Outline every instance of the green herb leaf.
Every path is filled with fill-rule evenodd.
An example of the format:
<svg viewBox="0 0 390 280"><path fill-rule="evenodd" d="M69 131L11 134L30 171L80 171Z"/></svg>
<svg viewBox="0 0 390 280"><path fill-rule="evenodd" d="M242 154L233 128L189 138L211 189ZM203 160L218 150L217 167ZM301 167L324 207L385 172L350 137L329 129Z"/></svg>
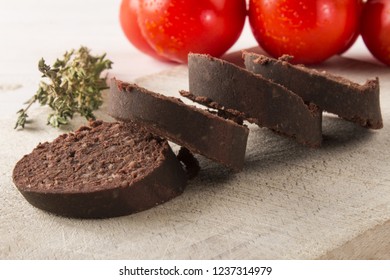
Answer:
<svg viewBox="0 0 390 280"><path fill-rule="evenodd" d="M43 58L38 61L38 69L42 74L42 80L36 93L27 103L26 108L18 111L18 117L15 125L15 129L19 127L24 128L28 117L27 112L31 105L37 101L42 105L47 105L54 111L48 115L48 124L54 127L58 127L69 123L69 119L72 119L74 114L79 114L87 119L95 119L93 112L99 108L103 102L101 91L108 88L105 77L101 77L102 72L111 68L113 62L105 58L106 54L99 56L92 56L89 49L85 47L80 47L78 51L72 50L65 53L61 59L57 59L52 66L46 64Z"/></svg>

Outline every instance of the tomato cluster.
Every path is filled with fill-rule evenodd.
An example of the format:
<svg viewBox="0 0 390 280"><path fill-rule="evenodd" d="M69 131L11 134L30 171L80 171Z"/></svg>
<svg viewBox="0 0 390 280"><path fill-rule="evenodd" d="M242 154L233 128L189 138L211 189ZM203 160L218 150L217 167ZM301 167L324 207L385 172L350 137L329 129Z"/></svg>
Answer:
<svg viewBox="0 0 390 280"><path fill-rule="evenodd" d="M138 48L142 51L153 56L182 63L187 61L188 52L207 53L214 56L220 56L228 50L238 39L242 31L246 16L246 0L122 0L120 12L120 19L122 28L128 39Z"/></svg>
<svg viewBox="0 0 390 280"><path fill-rule="evenodd" d="M334 55L346 51L355 41L360 33L372 55L390 66L390 6L390 0L311 0L248 0L249 7L247 12L247 0L122 0L120 11L120 23L125 34L131 43L140 50L147 54L159 59L186 63L188 52L206 53L218 57L228 50L238 39L242 31L247 14L253 34L260 46L272 56L277 57L287 53L295 58L292 62L308 64L319 63Z"/></svg>

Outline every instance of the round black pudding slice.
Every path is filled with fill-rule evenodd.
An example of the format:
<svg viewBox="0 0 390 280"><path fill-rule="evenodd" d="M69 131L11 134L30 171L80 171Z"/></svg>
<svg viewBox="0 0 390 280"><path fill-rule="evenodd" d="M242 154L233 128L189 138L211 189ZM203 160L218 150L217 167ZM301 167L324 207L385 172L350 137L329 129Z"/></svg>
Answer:
<svg viewBox="0 0 390 280"><path fill-rule="evenodd" d="M186 180L186 174L166 140L154 135L142 126L134 122L122 122L109 123L96 121L87 126L80 127L76 132L62 135L50 143L46 142L38 145L30 154L24 156L16 165L13 172L13 179L16 186L25 198L35 207L63 216L79 218L105 218L126 215L145 210L167 201L181 194L185 188Z"/></svg>

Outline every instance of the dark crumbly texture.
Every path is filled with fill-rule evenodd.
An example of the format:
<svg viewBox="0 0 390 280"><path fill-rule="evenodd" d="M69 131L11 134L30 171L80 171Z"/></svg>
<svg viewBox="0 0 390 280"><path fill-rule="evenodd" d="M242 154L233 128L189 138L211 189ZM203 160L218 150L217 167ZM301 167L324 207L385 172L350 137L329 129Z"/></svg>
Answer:
<svg viewBox="0 0 390 280"><path fill-rule="evenodd" d="M366 128L375 129L379 129L383 127L383 123L381 114L379 92L379 79L375 79L369 80L363 85L358 84L341 77L324 72L320 72L306 67L302 65L293 65L288 62L291 57L287 56L283 56L278 59L270 58L259 54L248 52L243 52L243 56L247 70L260 75L277 83L281 84L290 89L300 96L307 102L313 102L325 111L336 114L342 118L356 123Z"/></svg>
<svg viewBox="0 0 390 280"><path fill-rule="evenodd" d="M200 166L198 161L194 156L187 148L183 147L181 147L178 154L177 155L178 160L184 164L185 166L186 171L188 179L190 180L196 177L198 174L200 170Z"/></svg>
<svg viewBox="0 0 390 280"><path fill-rule="evenodd" d="M82 127L75 132L61 135L51 143L46 142L38 145L30 154L24 156L16 165L13 172L13 180L18 189L31 204L41 209L63 216L82 218L104 218L125 215L145 210L167 201L181 194L186 184L186 175L180 163L172 151L166 140L154 135L140 125L133 122L123 123L108 123L96 121L87 126Z"/></svg>
<svg viewBox="0 0 390 280"><path fill-rule="evenodd" d="M245 119L249 119L250 118L243 113L236 110L231 109L227 108L208 98L203 96L196 96L187 91L181 90L180 95L192 101L210 108L213 109L217 110L217 114L222 117L226 119L229 119L239 124L243 124L243 123Z"/></svg>
<svg viewBox="0 0 390 280"><path fill-rule="evenodd" d="M161 95L147 90L134 84L126 83L113 79L111 83L111 88L109 98L108 111L111 116L122 121L128 121L135 120L141 122L156 134L165 137L171 141L189 149L193 153L200 154L210 159L222 164L235 171L240 171L243 167L247 141L249 131L247 127L238 124L230 120L225 119L209 112L195 107L186 105L178 99Z"/></svg>
<svg viewBox="0 0 390 280"><path fill-rule="evenodd" d="M286 88L229 62L206 55L200 54L190 54L188 63L189 69L189 91L192 96L204 97L224 107L225 111L229 109L242 112L247 120L255 123L262 127L266 127L276 132L293 138L303 144L313 147L317 147L321 145L322 139L322 112L318 107L313 104L306 104L298 95Z"/></svg>

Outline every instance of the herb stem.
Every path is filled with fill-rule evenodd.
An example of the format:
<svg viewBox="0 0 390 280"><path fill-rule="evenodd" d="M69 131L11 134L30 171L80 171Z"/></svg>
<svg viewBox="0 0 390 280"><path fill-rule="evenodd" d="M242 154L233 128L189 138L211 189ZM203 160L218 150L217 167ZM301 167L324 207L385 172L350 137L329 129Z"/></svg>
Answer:
<svg viewBox="0 0 390 280"><path fill-rule="evenodd" d="M19 127L24 128L28 116L26 112L31 106L31 105L37 101L42 105L47 105L54 111L48 115L48 124L54 127L58 127L66 123L77 113L88 119L95 118L93 112L99 108L103 101L101 91L108 88L105 77L100 77L103 71L111 68L113 62L105 58L105 54L98 56L92 56L89 49L85 47L80 47L78 51L72 50L65 53L62 59L57 59L52 66L46 64L43 58L38 62L38 69L42 74L42 80L36 93L27 103L26 109L22 109L17 112L18 116L15 129Z"/></svg>

